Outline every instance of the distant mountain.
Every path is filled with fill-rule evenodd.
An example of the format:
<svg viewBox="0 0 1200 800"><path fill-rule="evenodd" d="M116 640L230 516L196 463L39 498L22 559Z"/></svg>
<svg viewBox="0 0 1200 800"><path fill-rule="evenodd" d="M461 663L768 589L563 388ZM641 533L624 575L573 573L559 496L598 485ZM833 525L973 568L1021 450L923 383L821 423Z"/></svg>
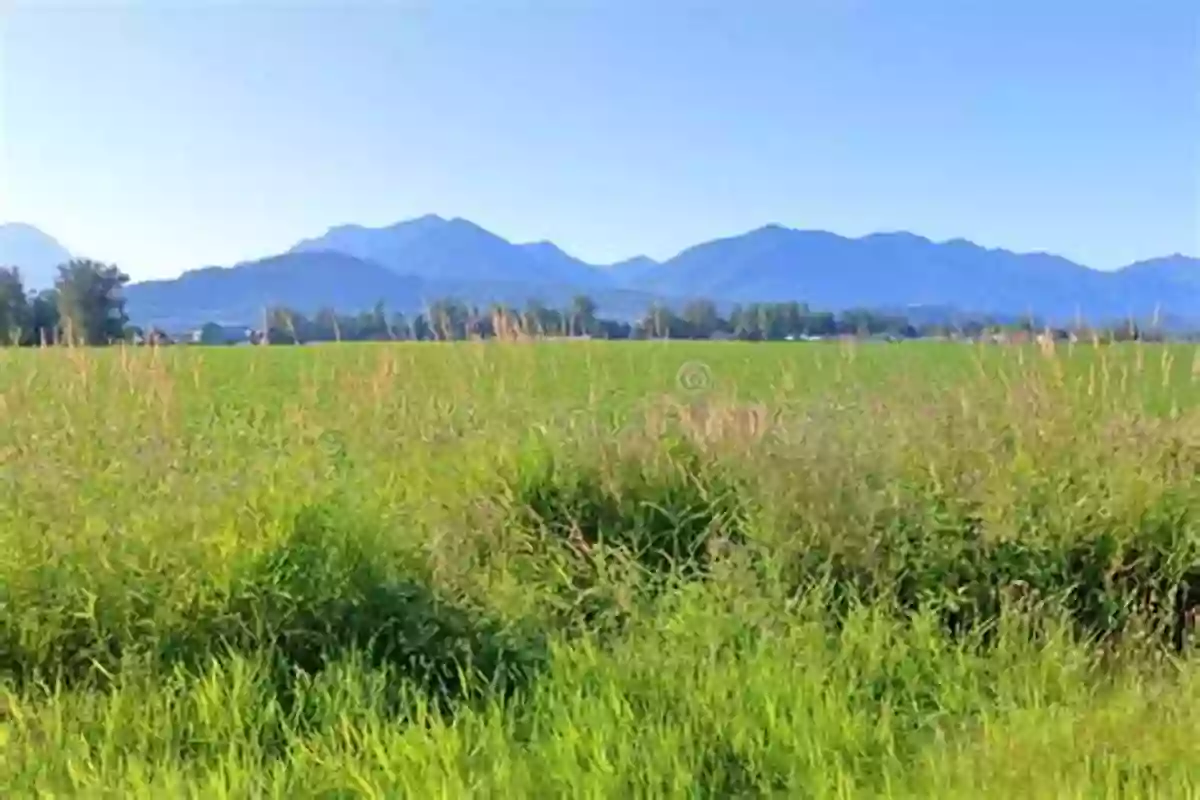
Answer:
<svg viewBox="0 0 1200 800"><path fill-rule="evenodd" d="M607 266L605 270L613 281L622 286L629 286L640 285L653 275L661 266L660 262L645 256L636 256Z"/></svg>
<svg viewBox="0 0 1200 800"><path fill-rule="evenodd" d="M32 289L51 288L57 275L57 267L71 259L71 253L54 238L33 226L22 223L0 224L0 266L15 266L20 269L26 286Z"/></svg>
<svg viewBox="0 0 1200 800"><path fill-rule="evenodd" d="M292 252L227 268L209 267L187 272L177 279L140 282L128 285L125 290L127 312L135 323L175 332L198 327L207 322L235 325L257 325L265 307L283 306L309 315L327 307L343 313L364 311L383 301L390 313L416 314L438 299L453 298L483 307L496 302L520 307L533 299L553 308L567 305L575 295L586 291L609 316L617 318L635 318L656 298L640 292L615 288L502 280L469 280L458 278L429 278L399 274L377 263L343 253L317 250L309 252Z"/></svg>
<svg viewBox="0 0 1200 800"><path fill-rule="evenodd" d="M544 276L544 280L574 284L602 285L608 282L606 276L594 267L575 257L568 254L556 245L547 241L516 245L521 253L540 267L539 273Z"/></svg>
<svg viewBox="0 0 1200 800"><path fill-rule="evenodd" d="M1187 257L1180 254L1137 262L1124 268L1120 273L1130 282L1157 282L1163 286L1189 286L1200 292L1200 259Z"/></svg>
<svg viewBox="0 0 1200 800"><path fill-rule="evenodd" d="M801 300L813 307L836 310L854 307L951 306L966 313L1033 314L1053 321L1069 321L1077 316L1092 320L1152 316L1156 309L1200 321L1200 292L1195 290L1200 261L1181 257L1150 262L1113 272L1096 271L1057 256L1042 253L1020 254L1001 249L987 249L961 239L938 243L910 233L880 233L853 240L823 231L802 231L771 225L737 236L705 243L684 251L644 278L641 287L665 294L721 298L733 302Z"/></svg>
<svg viewBox="0 0 1200 800"><path fill-rule="evenodd" d="M435 215L427 216L382 228L347 226L332 228L324 235L298 243L290 252L337 251L375 262L401 274L436 280L495 281L540 284L566 284L578 286L607 286L611 281L603 271L569 255L549 242L520 245L514 244L466 220L458 218L447 220Z"/></svg>
<svg viewBox="0 0 1200 800"><path fill-rule="evenodd" d="M170 331L178 331L211 322L226 324L257 324L267 306L283 306L306 313L313 313L326 306L344 313L369 309L380 301L395 309L420 307L422 282L414 277L398 275L384 267L346 254L329 252L284 254L228 268L210 267L187 272L177 279L140 282L128 285L125 290L127 312L133 321L144 326L155 326Z"/></svg>
<svg viewBox="0 0 1200 800"><path fill-rule="evenodd" d="M1141 262L1113 272L1097 271L1054 255L985 248L962 239L937 243L909 232L881 233L853 239L821 231L804 231L773 225L695 246L662 263L643 256L606 266L589 265L549 242L514 244L465 220L430 215L383 228L341 226L299 243L285 254L225 269L212 268L186 273L178 279L127 286L131 317L160 324L197 325L207 321L246 323L256 321L264 304L284 304L305 312L329 305L343 312L366 310L382 299L391 310L410 313L447 296L483 306L496 301L518 306L532 299L560 306L581 292L593 296L603 314L624 318L638 316L653 301L677 307L690 298L710 298L725 312L735 303L799 301L818 309L838 311L850 308L915 309L926 315L984 315L1012 319L1031 313L1048 321L1066 323L1078 318L1096 322L1152 318L1200 325L1200 260L1179 255Z"/></svg>

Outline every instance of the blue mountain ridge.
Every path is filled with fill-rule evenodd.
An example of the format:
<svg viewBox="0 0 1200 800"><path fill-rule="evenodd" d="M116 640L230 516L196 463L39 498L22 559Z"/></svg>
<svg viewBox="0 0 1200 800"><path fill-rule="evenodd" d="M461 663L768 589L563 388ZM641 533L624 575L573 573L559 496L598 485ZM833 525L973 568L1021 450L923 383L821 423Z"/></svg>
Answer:
<svg viewBox="0 0 1200 800"><path fill-rule="evenodd" d="M482 306L495 302L522 304L532 299L561 306L581 292L593 297L604 315L635 318L653 301L677 306L693 298L712 299L723 311L737 303L799 301L819 310L941 308L967 315L993 315L1010 318L1031 314L1051 322L1112 322L1130 318L1170 320L1200 325L1200 260L1178 254L1139 262L1115 271L1097 271L1056 255L985 248L960 238L939 243L908 232L878 233L858 238L773 225L696 245L661 263L643 256L610 265L593 265L572 256L549 241L515 244L464 219L428 215L377 229L346 224L300 242L284 253L226 268L212 267L186 272L177 279L137 282L125 288L131 318L140 324L177 329L213 321L232 324L256 322L265 305L285 305L308 314L327 306L348 313L366 310L382 300L390 310L413 314L437 298L452 297Z"/></svg>

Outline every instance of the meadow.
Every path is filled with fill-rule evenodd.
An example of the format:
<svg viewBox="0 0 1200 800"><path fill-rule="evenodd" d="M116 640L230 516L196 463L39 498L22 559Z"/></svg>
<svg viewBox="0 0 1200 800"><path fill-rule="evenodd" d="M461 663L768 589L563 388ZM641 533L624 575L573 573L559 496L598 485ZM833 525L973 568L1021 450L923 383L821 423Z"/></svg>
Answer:
<svg viewBox="0 0 1200 800"><path fill-rule="evenodd" d="M1055 348L948 343L489 342L0 351L0 790L6 797L997 797L1200 797L1200 353L1193 346L1060 344Z"/></svg>

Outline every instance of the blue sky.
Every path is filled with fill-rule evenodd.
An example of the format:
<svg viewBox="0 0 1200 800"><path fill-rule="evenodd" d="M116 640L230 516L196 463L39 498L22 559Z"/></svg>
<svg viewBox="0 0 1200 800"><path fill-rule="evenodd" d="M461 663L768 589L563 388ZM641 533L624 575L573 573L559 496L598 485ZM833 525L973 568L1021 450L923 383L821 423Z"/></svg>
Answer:
<svg viewBox="0 0 1200 800"><path fill-rule="evenodd" d="M1192 0L798 0L786 3L661 0L476 0L472 2L226 2L64 3L16 0L0 27L0 220L35 223L78 253L117 262L138 279L268 255L339 223L380 225L428 213L466 217L514 241L550 239L578 256L601 263L643 253L662 259L693 243L774 223L855 235L906 228L938 240L962 236L989 246L1056 252L1102 269L1172 251L1200 255L1200 7Z"/></svg>

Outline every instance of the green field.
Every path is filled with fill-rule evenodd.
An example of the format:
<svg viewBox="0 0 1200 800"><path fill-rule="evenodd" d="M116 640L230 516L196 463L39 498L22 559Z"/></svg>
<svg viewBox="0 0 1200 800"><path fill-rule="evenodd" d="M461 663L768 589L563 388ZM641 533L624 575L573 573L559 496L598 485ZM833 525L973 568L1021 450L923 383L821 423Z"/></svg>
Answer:
<svg viewBox="0 0 1200 800"><path fill-rule="evenodd" d="M166 797L1200 797L1200 663L1193 609L1200 606L1200 362L1195 348L1145 345L1010 347L925 342L890 345L562 341L228 348L0 351L0 793L5 796Z"/></svg>

